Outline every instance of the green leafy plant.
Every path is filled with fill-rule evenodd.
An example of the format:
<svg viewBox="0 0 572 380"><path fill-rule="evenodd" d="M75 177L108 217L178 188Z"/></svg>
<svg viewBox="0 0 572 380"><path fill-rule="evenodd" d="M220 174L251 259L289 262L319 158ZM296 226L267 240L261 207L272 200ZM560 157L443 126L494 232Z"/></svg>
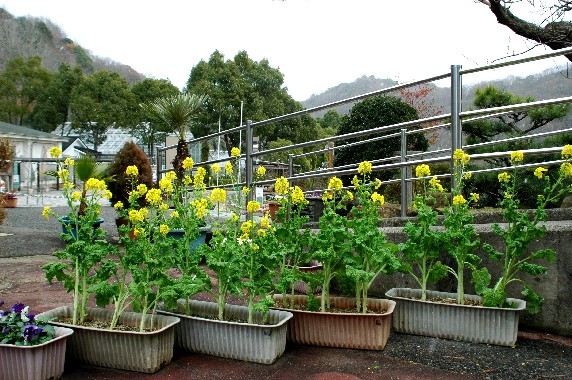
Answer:
<svg viewBox="0 0 572 380"><path fill-rule="evenodd" d="M355 196L348 191L347 195L354 203L347 224L350 231L349 242L352 248L352 254L345 256L345 274L355 282L356 306L357 310L367 314L368 290L377 276L382 273L391 274L400 268L401 262L397 256L398 246L388 242L384 232L378 228L380 207L384 204L384 197L376 191L382 183L378 178L371 183L370 178L372 167L371 162L365 161L359 164L358 172L361 178L355 176L352 182L355 187Z"/></svg>
<svg viewBox="0 0 572 380"><path fill-rule="evenodd" d="M322 264L323 269L317 273L321 276L322 282L321 302L320 309L323 313L330 309L330 291L331 283L338 272L344 270L344 258L351 254L352 247L350 241L351 237L347 224L347 216L340 215L342 211L346 211L346 202L350 200L350 196L342 191L342 181L336 177L332 177L328 184L328 190L323 194L324 206L324 210L319 222L319 231L310 235L309 246L313 256L317 260Z"/></svg>
<svg viewBox="0 0 572 380"><path fill-rule="evenodd" d="M32 346L42 344L51 340L55 337L55 328L46 322L38 318L33 314L29 312L29 307L21 303L16 303L9 309L5 311L0 309L0 344L9 344L17 346ZM0 300L0 308L5 303Z"/></svg>
<svg viewBox="0 0 572 380"><path fill-rule="evenodd" d="M105 240L106 232L99 227L95 228L94 224L99 223L100 203L101 199L110 199L111 195L104 181L93 178L88 179L85 183L85 191L76 191L74 185L70 180L70 171L74 165L74 161L68 158L62 163L58 163L60 170L56 173L63 182L63 194L71 211L67 214L64 225L66 232L61 234L62 239L67 243L65 249L57 251L53 254L60 260L45 264L43 268L50 283L55 279L63 283L68 292L73 292L73 309L72 324L83 322L86 316L86 310L89 296L92 292L91 286L97 283L93 270L107 255L117 255L117 247L110 244ZM61 216L54 212L49 205L43 208L42 215L47 219L54 216L61 220ZM58 147L53 147L50 151L50 155L54 158L59 158L62 152ZM83 212L80 216L79 211L82 204L86 205Z"/></svg>
<svg viewBox="0 0 572 380"><path fill-rule="evenodd" d="M465 172L465 165L470 161L470 156L462 151L461 149L457 149L454 153L454 178L457 185L451 190L452 196L452 201L444 210L444 219L443 224L445 228L443 237L443 241L446 253L453 258L456 264L455 268L447 266L447 270L455 279L457 283L457 303L461 305L464 304L464 287L465 279L464 275L467 268L474 271L481 262L481 258L474 253L481 243L473 224L474 215L470 211L470 205L478 202L479 198L479 194L471 193L467 200L463 195L464 180L471 176Z"/></svg>
<svg viewBox="0 0 572 380"><path fill-rule="evenodd" d="M428 204L435 202L433 194L443 191L442 186L434 176L431 180L426 179L431 175L428 165L423 164L416 167L416 176L421 178L421 184L422 192L415 194L413 206L417 213L417 220L407 222L403 230L406 235L406 242L399 244L403 261L400 271L412 276L421 288L421 300L426 300L426 293L428 284L436 282L446 276L447 268L441 261L441 253L444 242L444 233L435 228L438 221L438 212Z"/></svg>
<svg viewBox="0 0 572 380"><path fill-rule="evenodd" d="M283 300L286 300L285 293L290 292L290 307L294 306L294 288L296 281L302 280L303 274L298 267L310 261L308 247L310 236L310 229L302 227L309 221L309 217L301 214L308 203L302 191L298 186L290 187L288 181L283 177L278 177L275 182L275 191L278 196L276 200L279 204L279 208L276 214L275 233L277 241L277 251L281 259L279 271L280 275L276 282L276 289L283 294Z"/></svg>
<svg viewBox="0 0 572 380"><path fill-rule="evenodd" d="M563 186L564 181L572 176L572 145L566 145L562 151L562 158L566 160L560 167L559 176L553 181L546 173L547 169L539 167L534 171L534 175L545 184L543 194L538 195L536 208L532 217L525 210L519 210L518 190L516 186L518 176L520 171L518 167L524 158L522 152L512 152L511 157L511 162L514 169L511 173L503 172L498 175L498 179L501 184L503 199L501 203L503 210L502 215L505 222L504 227L497 224L493 225L493 231L503 240L503 247L496 248L489 244L483 244L483 248L491 260L500 264L500 276L491 288L491 274L487 268L478 269L474 274L473 281L477 293L482 295L484 305L494 307L508 307L512 306L507 302L507 286L514 282L522 283L523 287L522 294L527 302L527 310L531 313L538 313L543 298L534 292L532 288L521 275L526 274L536 276L546 273L547 268L537 263L543 260L550 262L554 260L555 252L550 249L530 250L531 243L542 238L547 230L544 223L547 219L546 206L551 203L558 201L565 192L571 190Z"/></svg>

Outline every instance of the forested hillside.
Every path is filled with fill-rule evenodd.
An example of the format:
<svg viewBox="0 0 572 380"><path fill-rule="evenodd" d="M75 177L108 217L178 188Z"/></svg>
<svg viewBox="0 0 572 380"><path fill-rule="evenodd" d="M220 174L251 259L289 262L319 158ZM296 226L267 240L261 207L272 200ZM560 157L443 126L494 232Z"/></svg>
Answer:
<svg viewBox="0 0 572 380"><path fill-rule="evenodd" d="M79 66L85 75L89 75L99 70L105 69L119 74L132 84L142 80L144 76L128 66L115 62L108 58L102 58L95 56L88 50L77 44L62 31L59 26L46 19L33 17L15 17L4 9L0 7L0 71L4 70L8 62L17 57L27 58L33 56L39 56L42 60L42 65L50 71L56 72L60 63L65 63L71 66Z"/></svg>

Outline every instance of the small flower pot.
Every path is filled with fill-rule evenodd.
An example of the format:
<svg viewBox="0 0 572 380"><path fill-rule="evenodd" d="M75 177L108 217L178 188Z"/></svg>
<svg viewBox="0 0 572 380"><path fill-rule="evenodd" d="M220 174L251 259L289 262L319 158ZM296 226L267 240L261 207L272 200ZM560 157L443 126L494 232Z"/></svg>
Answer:
<svg viewBox="0 0 572 380"><path fill-rule="evenodd" d="M4 200L4 204L3 207L6 208L16 208L18 199L17 197L13 197L9 198L6 197Z"/></svg>
<svg viewBox="0 0 572 380"><path fill-rule="evenodd" d="M189 252L193 252L200 244L204 244L206 242L207 234L211 232L211 227L207 226L208 227L199 227L199 236L195 240L190 243ZM178 239L183 239L185 234L184 229L173 229L168 232L166 236Z"/></svg>
<svg viewBox="0 0 572 380"><path fill-rule="evenodd" d="M71 224L71 234L75 237L73 238L77 238L77 234L76 227L75 223L71 222L70 223L69 217L65 216L60 218L60 221L62 225L62 231L65 235L70 233L67 226ZM104 221L104 219L103 218L99 218L97 222L93 223L93 228L92 232L95 233L95 232L100 226ZM82 223L78 222L78 226Z"/></svg>
<svg viewBox="0 0 572 380"><path fill-rule="evenodd" d="M73 334L74 330L64 327L55 327L55 338L39 345L31 346L17 346L4 344L0 344L0 378L5 379L20 379L33 380L58 379L62 376L64 369L67 339Z"/></svg>

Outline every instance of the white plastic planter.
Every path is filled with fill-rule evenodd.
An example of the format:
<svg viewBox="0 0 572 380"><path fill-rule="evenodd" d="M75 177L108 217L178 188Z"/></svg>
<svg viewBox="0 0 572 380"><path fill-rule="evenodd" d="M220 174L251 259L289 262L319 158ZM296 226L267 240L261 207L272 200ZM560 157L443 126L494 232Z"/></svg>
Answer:
<svg viewBox="0 0 572 380"><path fill-rule="evenodd" d="M511 346L516 342L518 330L519 312L526 308L526 302L522 300L509 298L508 302L514 304L516 308L497 308L428 301L421 301L421 289L393 288L385 293L386 297L395 300L397 304L393 316L393 331L410 334L480 343ZM436 291L427 291L427 298L451 298L456 299L456 294ZM465 299L480 301L482 297L474 295L465 295Z"/></svg>

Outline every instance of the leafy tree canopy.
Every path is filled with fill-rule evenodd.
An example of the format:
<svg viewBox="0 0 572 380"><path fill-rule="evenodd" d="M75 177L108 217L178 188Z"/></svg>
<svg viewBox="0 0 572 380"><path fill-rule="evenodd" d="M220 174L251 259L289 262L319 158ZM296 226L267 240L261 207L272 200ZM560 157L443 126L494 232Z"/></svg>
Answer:
<svg viewBox="0 0 572 380"><path fill-rule="evenodd" d="M106 132L109 127L129 128L137 123L139 110L137 105L135 96L129 87L129 83L118 74L105 70L101 70L84 79L73 91L70 106L72 114L71 122L73 128L79 131L81 135L86 137L87 141L93 143L95 151L106 138Z"/></svg>
<svg viewBox="0 0 572 380"><path fill-rule="evenodd" d="M16 58L8 62L5 70L0 75L0 120L17 125L22 125L26 116L30 114L34 104L42 92L49 84L52 79L52 75L48 70L41 66L41 57L33 56L25 60L21 57Z"/></svg>
<svg viewBox="0 0 572 380"><path fill-rule="evenodd" d="M395 96L377 96L363 100L355 104L347 115L343 115L341 126L337 135L341 135L409 121L418 119L417 111L411 106ZM334 162L335 166L355 164L365 160L370 161L390 157L399 150L401 145L399 137L382 140L337 150ZM423 133L408 136L408 148L415 150L427 150L428 142ZM338 143L338 145L359 141L388 134L388 132L374 135L352 139ZM382 178L387 178L387 175L381 175Z"/></svg>

